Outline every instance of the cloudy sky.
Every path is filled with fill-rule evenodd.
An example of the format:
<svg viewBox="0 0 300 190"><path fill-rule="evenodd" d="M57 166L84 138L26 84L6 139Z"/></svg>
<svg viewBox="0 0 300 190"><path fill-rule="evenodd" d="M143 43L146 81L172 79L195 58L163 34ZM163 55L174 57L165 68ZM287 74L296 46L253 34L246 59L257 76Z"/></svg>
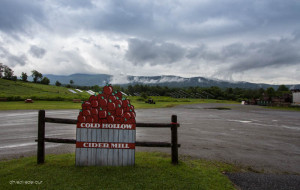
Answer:
<svg viewBox="0 0 300 190"><path fill-rule="evenodd" d="M300 0L164 0L153 0L149 1L139 0L111 0L107 1L93 0L0 0L0 62L11 67L19 77L22 71L31 74L31 70L35 69L44 74L52 74L67 75L75 73L97 73L112 74L116 76L129 75L145 75L149 76L158 75L176 75L184 77L200 76L225 80L257 82L280 84L300 83Z"/></svg>

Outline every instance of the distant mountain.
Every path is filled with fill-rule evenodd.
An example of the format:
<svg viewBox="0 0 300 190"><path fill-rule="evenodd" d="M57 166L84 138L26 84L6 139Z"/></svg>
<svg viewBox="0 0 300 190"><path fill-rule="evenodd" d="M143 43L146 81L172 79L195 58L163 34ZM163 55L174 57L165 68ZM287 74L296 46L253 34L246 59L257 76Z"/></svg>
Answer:
<svg viewBox="0 0 300 190"><path fill-rule="evenodd" d="M69 84L71 79L74 81L74 85L85 86L92 86L96 85L103 86L108 83L113 84L118 84L122 86L135 85L135 84L154 85L173 87L191 87L189 86L195 87L197 86L202 87L206 87L217 86L221 88L230 88L228 87L234 88L238 87L239 88L248 88L252 89L273 87L273 88L277 89L279 85L273 85L260 83L240 82L234 82L214 79L210 79L202 77L195 77L187 78L176 76L171 75L153 76L116 76L104 74L73 74L68 76L60 75L43 75L50 78L51 84L55 84L56 80L63 84ZM293 85L285 85L291 89L300 89L300 84Z"/></svg>
<svg viewBox="0 0 300 190"><path fill-rule="evenodd" d="M55 84L56 81L58 81L63 84L70 84L70 80L73 80L74 84L74 85L83 86L93 86L95 85L104 86L105 84L110 82L112 76L111 75L101 74L74 74L66 76L64 75L57 75L47 74L49 75L44 75L44 76L49 78L51 84Z"/></svg>

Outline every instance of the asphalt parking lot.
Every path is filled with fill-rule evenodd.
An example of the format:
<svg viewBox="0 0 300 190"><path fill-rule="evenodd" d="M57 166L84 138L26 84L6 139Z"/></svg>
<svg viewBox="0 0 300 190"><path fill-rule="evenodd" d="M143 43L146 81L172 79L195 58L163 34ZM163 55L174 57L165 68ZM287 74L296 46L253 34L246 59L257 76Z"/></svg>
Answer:
<svg viewBox="0 0 300 190"><path fill-rule="evenodd" d="M137 122L161 122L166 123L170 122L172 114L176 114L181 125L179 129L179 142L182 146L179 150L179 155L188 155L194 158L198 158L222 161L239 165L246 167L250 167L254 170L275 173L281 173L300 174L300 112L271 110L256 106L245 106L237 104L196 104L194 105L185 105L172 108L152 109L142 109L136 110L137 114ZM19 110L17 111L0 111L0 160L14 158L25 156L36 155L36 144L34 141L37 135L37 110ZM137 141L157 141L170 142L170 129L137 128ZM52 124L46 123L46 136L61 138L70 138L75 139L76 133L75 126ZM76 146L72 145L67 145L48 143L46 145L46 154L53 153L59 153L74 152ZM51 117L67 118L76 119L79 110L52 110L46 112L46 116ZM157 151L170 152L170 148L150 148L138 147L136 151Z"/></svg>
<svg viewBox="0 0 300 190"><path fill-rule="evenodd" d="M223 161L252 168L258 171L280 173L300 173L300 112L282 111L266 109L262 107L254 106L231 105L217 104L199 104L197 105L185 105L170 109L158 109L153 112L149 110L140 110L140 119L144 122L151 122L154 117L159 121L167 122L172 114L178 115L178 121L181 125L179 132L179 142L181 146L179 153L183 155L189 155L193 157L200 158ZM150 140L154 138L158 140L164 139L169 140L169 131L163 130L157 133L152 129L143 129L138 132L138 139L143 139ZM215 109L217 108L230 108L228 109Z"/></svg>

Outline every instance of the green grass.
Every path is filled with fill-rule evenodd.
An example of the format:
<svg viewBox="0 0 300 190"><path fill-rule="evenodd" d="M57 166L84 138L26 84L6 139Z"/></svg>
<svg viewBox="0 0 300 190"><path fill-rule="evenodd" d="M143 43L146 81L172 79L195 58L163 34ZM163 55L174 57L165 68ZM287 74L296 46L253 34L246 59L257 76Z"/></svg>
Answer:
<svg viewBox="0 0 300 190"><path fill-rule="evenodd" d="M81 109L81 104L79 103L74 103L71 101L34 101L34 103L26 103L23 101L10 101L6 102L0 102L0 110L36 110L43 109L47 110L52 109ZM156 104L148 104L141 100L140 99L139 101L140 97L129 97L130 100L132 105L134 105L136 109L149 108L160 108L173 107L179 105L187 104L204 103L236 103L238 102L220 100L202 99L178 99L167 97L153 97L153 98L156 102Z"/></svg>
<svg viewBox="0 0 300 190"><path fill-rule="evenodd" d="M41 110L41 109L45 110L69 109L81 109L81 103L74 103L71 101L34 101L34 103L27 103L19 101L13 101L11 102L0 102L0 110Z"/></svg>
<svg viewBox="0 0 300 190"><path fill-rule="evenodd" d="M131 167L75 167L75 154L53 155L46 156L46 163L42 165L36 165L36 157L22 158L17 160L5 161L0 162L0 189L91 189L180 189L215 189L219 190L226 189L235 189L227 177L222 174L223 170L232 172L237 170L234 166L222 163L200 160L190 160L180 161L179 165L175 166L171 164L170 156L162 153L156 153L136 152L136 165ZM24 183L27 181L40 182L42 184L10 184L14 181L20 181Z"/></svg>
<svg viewBox="0 0 300 190"><path fill-rule="evenodd" d="M148 104L143 100L139 97L129 97L129 98L131 102L135 107L136 108L160 108L173 107L179 105L189 104L204 103L226 103L235 104L239 102L223 100L207 99L203 99L181 98L177 98L158 96L152 96L154 97L150 97L157 103L155 104Z"/></svg>
<svg viewBox="0 0 300 190"><path fill-rule="evenodd" d="M69 91L68 88L49 85L45 85L19 81L12 81L8 80L0 79L0 98L7 98L8 102L0 102L0 110L6 110L29 109L80 109L81 104L72 103L71 100L76 99L87 100L90 95L86 92L74 94ZM128 97L131 101L131 102L137 109L142 108L159 108L172 107L178 105L186 104L203 103L238 103L233 101L205 99L193 99L189 98L185 99L179 99L168 97L164 97L158 96L152 97L157 104L146 104L144 100L140 97L130 96L132 97ZM33 99L35 103L24 103L24 100L29 98ZM63 101L56 101L61 100Z"/></svg>
<svg viewBox="0 0 300 190"><path fill-rule="evenodd" d="M87 99L90 95L86 92L74 94L69 91L68 88L49 85L36 84L34 83L18 81L14 81L2 79L0 79L0 97L2 98L6 98L9 100L23 100L27 99L40 100L62 100L83 99Z"/></svg>

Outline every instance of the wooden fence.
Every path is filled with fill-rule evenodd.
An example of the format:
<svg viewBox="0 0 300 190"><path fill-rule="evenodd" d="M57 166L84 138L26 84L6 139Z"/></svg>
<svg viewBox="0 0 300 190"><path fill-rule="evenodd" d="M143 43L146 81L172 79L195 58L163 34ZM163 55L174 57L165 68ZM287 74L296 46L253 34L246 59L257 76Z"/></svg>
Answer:
<svg viewBox="0 0 300 190"><path fill-rule="evenodd" d="M45 142L61 143L72 144L76 144L76 139L70 139L50 138L46 138L45 135L45 123L47 122L51 123L72 124L76 125L77 124L77 120L71 119L53 118L45 117L45 110L39 110L38 119L38 138L36 141L38 142L37 153L37 164L41 164L45 162ZM140 127L163 128L170 128L171 130L171 143L161 142L137 142L136 141L135 146L149 147L171 147L171 153L172 163L176 165L177 163L178 165L178 149L180 146L180 144L178 144L178 137L177 128L181 126L177 123L177 116L172 114L171 119L171 123L136 123L136 127Z"/></svg>

